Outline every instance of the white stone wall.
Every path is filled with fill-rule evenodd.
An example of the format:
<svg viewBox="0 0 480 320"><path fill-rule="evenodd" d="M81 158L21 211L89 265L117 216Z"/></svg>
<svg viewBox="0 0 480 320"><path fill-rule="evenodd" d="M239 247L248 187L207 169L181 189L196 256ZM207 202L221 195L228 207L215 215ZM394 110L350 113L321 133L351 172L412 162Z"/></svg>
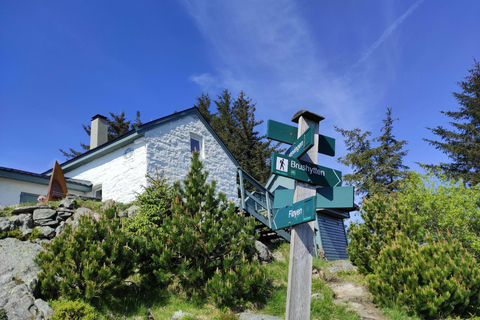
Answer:
<svg viewBox="0 0 480 320"><path fill-rule="evenodd" d="M146 143L140 139L137 143L133 143L107 154L71 171L65 172L65 176L72 178L90 181L93 185L94 192L101 184L103 200L113 199L118 202L127 203L134 201L137 194L143 191L142 187L146 185Z"/></svg>
<svg viewBox="0 0 480 320"><path fill-rule="evenodd" d="M0 178L0 206L8 206L18 204L20 203L20 196L22 192L42 195L46 195L48 190L48 185L31 182L23 181L1 177ZM84 192L76 190L69 190L69 193L84 195Z"/></svg>
<svg viewBox="0 0 480 320"><path fill-rule="evenodd" d="M190 115L167 123L147 132L145 136L147 143L147 170L150 175L155 176L157 168L159 172L164 171L166 176L172 181L181 180L185 178L190 166L191 159L190 142L190 136L201 137L203 141L203 148L201 156L205 169L209 171L209 183L214 178L217 182L217 192L220 191L226 194L231 201L237 200L238 196L236 181L236 166L228 156L198 117L194 115Z"/></svg>

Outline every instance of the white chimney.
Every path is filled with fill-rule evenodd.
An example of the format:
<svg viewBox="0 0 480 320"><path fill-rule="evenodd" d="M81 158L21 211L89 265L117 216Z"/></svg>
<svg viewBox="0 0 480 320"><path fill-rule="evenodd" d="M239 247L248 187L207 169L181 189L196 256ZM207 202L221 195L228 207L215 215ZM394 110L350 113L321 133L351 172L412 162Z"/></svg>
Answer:
<svg viewBox="0 0 480 320"><path fill-rule="evenodd" d="M90 150L91 150L108 142L108 122L107 118L101 115L97 114L92 118L91 123L90 146Z"/></svg>

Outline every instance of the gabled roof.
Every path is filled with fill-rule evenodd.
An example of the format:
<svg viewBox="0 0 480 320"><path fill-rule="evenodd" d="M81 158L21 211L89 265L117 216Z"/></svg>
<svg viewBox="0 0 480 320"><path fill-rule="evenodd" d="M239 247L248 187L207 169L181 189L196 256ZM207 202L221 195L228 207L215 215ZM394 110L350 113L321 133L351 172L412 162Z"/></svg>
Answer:
<svg viewBox="0 0 480 320"><path fill-rule="evenodd" d="M68 172L100 157L125 146L144 136L146 132L158 126L171 122L189 115L197 115L198 117L209 131L232 161L238 168L240 166L238 162L232 154L227 148L225 144L215 132L203 116L197 107L193 107L188 109L157 119L141 125L114 140L108 142L94 149L87 151L79 156L60 164L64 172ZM48 170L42 174L46 175L51 174L52 170Z"/></svg>
<svg viewBox="0 0 480 320"><path fill-rule="evenodd" d="M21 170L10 168L0 167L0 177L22 181L43 184L48 186L50 181L50 177L43 174L39 174ZM76 179L73 179L65 177L68 189L72 189L82 191L91 191L92 183L88 181Z"/></svg>

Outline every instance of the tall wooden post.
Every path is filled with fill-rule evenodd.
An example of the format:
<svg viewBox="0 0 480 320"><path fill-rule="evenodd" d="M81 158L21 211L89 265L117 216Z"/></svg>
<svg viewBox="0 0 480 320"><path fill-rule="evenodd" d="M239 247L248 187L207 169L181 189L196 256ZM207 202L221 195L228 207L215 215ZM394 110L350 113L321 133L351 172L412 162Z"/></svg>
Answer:
<svg viewBox="0 0 480 320"><path fill-rule="evenodd" d="M314 221L301 224L292 227L291 236L287 296L286 313L286 320L306 320L310 319L311 292L312 278L312 264L314 245ZM325 118L305 110L297 112L291 120L298 123L298 138L313 124L315 125L315 145L300 159L302 160L317 164L318 160L318 142L319 122ZM294 203L316 195L316 186L311 184L295 180Z"/></svg>

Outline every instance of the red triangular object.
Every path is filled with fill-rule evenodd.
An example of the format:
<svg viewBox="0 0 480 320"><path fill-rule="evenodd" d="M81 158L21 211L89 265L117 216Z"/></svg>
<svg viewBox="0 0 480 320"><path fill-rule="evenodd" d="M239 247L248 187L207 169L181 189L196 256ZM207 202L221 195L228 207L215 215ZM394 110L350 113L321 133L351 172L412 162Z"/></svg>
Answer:
<svg viewBox="0 0 480 320"><path fill-rule="evenodd" d="M47 197L46 201L56 201L62 199L67 195L68 191L65 178L63 172L62 168L60 166L57 161L55 161L48 189Z"/></svg>

